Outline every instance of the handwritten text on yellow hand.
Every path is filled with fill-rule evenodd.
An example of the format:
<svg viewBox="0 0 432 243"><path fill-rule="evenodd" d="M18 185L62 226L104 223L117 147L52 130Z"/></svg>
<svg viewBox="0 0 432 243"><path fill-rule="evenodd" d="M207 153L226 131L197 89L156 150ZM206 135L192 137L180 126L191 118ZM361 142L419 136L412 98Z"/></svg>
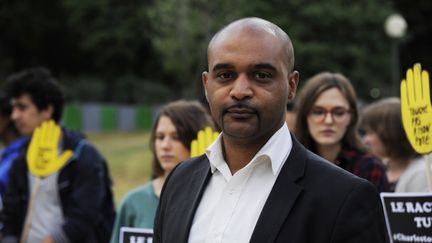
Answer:
<svg viewBox="0 0 432 243"><path fill-rule="evenodd" d="M51 174L57 171L73 156L73 152L69 150L64 151L59 157L58 152L58 148L60 139L61 131L59 126L52 121L48 121L43 123L38 127L37 127L33 133L29 147L26 155L28 167L30 172L35 176L43 177Z"/></svg>
<svg viewBox="0 0 432 243"><path fill-rule="evenodd" d="M428 153L432 151L432 110L430 97L429 80L429 75L427 71L421 70L421 66L417 62L414 67L407 70L406 79L402 80L400 88L401 94L401 108L403 125L410 143L417 152L423 154Z"/></svg>

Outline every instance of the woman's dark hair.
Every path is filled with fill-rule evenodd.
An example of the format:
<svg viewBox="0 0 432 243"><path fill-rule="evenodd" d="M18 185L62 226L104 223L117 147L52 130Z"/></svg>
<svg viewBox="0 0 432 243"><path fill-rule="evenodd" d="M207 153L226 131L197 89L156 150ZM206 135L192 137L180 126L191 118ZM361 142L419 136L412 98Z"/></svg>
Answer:
<svg viewBox="0 0 432 243"><path fill-rule="evenodd" d="M28 69L12 75L7 78L5 89L8 95L13 98L18 98L23 95L29 95L32 101L40 111L47 109L49 105L52 105L53 111L52 119L59 123L62 115L64 102L64 96L60 86L54 77L53 77L47 68L36 68Z"/></svg>
<svg viewBox="0 0 432 243"><path fill-rule="evenodd" d="M157 116L151 131L150 140L150 147L153 157L153 177L157 177L163 175L164 171L159 162L156 155L155 143L156 137L156 131L159 121L162 116L168 117L176 128L179 139L186 148L190 150L191 141L196 138L198 131L203 129L206 127L210 127L214 129L214 124L212 119L205 108L197 101L191 101L179 100L167 104L161 108Z"/></svg>
<svg viewBox="0 0 432 243"><path fill-rule="evenodd" d="M392 158L396 158L399 160L408 162L412 159L419 156L419 155L410 144L402 124L401 106L400 99L395 97L386 98L368 105L362 109L359 123L359 127L366 132L372 132L377 134L382 143L386 153Z"/></svg>
<svg viewBox="0 0 432 243"><path fill-rule="evenodd" d="M363 150L356 127L358 119L358 110L356 102L356 94L352 85L348 79L343 75L339 73L322 72L314 76L307 81L302 89L300 94L296 102L297 118L295 132L297 138L307 148L316 153L317 147L316 141L312 137L308 129L307 116L318 98L323 92L332 88L337 88L346 99L349 105L351 120L343 137L341 143L343 148L356 150L359 151Z"/></svg>

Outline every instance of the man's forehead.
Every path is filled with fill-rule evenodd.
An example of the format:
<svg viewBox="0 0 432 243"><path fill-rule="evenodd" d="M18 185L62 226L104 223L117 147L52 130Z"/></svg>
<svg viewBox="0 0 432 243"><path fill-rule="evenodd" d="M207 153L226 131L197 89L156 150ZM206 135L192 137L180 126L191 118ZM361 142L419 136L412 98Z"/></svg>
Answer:
<svg viewBox="0 0 432 243"><path fill-rule="evenodd" d="M217 33L210 42L208 48L207 52L209 68L211 68L210 65L214 62L213 58L215 54L220 55L226 55L220 52L223 48L223 52L227 52L231 53L240 49L253 42L261 46L257 49L259 50L263 48L265 43L271 43L269 48L280 48L279 53L284 55L283 60L290 69L292 69L294 61L294 55L292 45L290 40L283 30L282 30L277 26L267 21L253 18L254 19L247 19L243 21L241 20L229 25Z"/></svg>
<svg viewBox="0 0 432 243"><path fill-rule="evenodd" d="M219 33L213 38L209 44L209 50L210 50L227 42L234 39L252 39L257 40L259 39L278 38L274 31L269 28L263 28L256 26L236 26L234 27L225 29ZM240 42L236 44L241 44Z"/></svg>

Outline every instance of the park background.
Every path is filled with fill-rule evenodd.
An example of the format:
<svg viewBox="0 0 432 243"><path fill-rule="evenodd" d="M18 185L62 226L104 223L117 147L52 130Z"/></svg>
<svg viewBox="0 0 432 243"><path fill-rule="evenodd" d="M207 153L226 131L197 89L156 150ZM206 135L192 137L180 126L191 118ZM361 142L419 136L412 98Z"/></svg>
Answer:
<svg viewBox="0 0 432 243"><path fill-rule="evenodd" d="M301 74L300 88L307 78L318 72L325 70L344 73L351 80L361 101L365 103L389 96L398 96L398 84L406 69L419 61L425 70L432 71L432 0L409 1L405 0L328 0L324 1L312 0L214 0L210 1L198 0L94 0L90 1L64 0L1 0L0 7L0 86L9 74L28 67L43 66L48 67L63 85L68 101L63 120L63 125L87 134L90 141L94 142L108 161L114 183L114 191L117 204L125 192L149 180L150 176L151 158L148 145L149 133L153 118L161 104L180 98L204 100L201 85L201 72L206 69L206 46L209 39L220 27L233 20L247 16L256 16L270 20L286 30L292 39L296 57L296 68ZM402 37L394 38L387 35L383 26L387 17L398 12L407 22L407 31Z"/></svg>

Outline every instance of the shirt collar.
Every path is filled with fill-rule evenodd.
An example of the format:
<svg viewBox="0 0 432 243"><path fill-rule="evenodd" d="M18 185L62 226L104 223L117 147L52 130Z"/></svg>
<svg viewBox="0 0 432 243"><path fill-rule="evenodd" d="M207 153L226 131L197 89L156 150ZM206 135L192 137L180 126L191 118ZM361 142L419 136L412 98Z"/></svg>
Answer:
<svg viewBox="0 0 432 243"><path fill-rule="evenodd" d="M273 135L261 149L257 153L253 158L250 163L253 162L262 157L266 157L270 159L273 174L276 175L278 174L282 166L285 162L292 148L292 141L290 133L286 124L285 124L277 131ZM222 166L227 166L223 156L221 144L222 139L222 132L213 143L207 148L206 153L210 163L211 171L213 173Z"/></svg>

